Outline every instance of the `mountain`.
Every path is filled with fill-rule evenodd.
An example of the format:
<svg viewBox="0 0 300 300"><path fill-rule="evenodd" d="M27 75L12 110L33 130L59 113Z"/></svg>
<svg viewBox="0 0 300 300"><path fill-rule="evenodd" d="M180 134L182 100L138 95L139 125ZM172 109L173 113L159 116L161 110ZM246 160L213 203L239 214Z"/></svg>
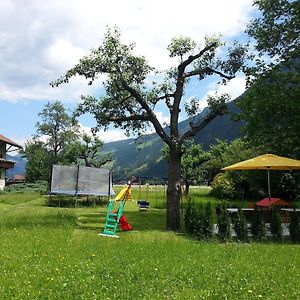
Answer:
<svg viewBox="0 0 300 300"><path fill-rule="evenodd" d="M163 159L161 154L163 143L156 133L141 136L138 141L134 138L104 144L103 151L112 153L114 161L113 163L114 177L115 180L123 180L127 179L132 175L142 177L153 177L160 178L167 177L167 160ZM240 121L233 121L231 115L239 112L239 111L234 101L227 103L229 114L217 117L194 137L194 141L202 145L203 149L208 150L211 145L215 143L217 138L228 141L231 141L241 136L240 129L243 123ZM12 178L16 175L25 175L26 160L19 155L13 156L7 155L7 159L16 161L14 168L8 170L6 174L7 178ZM179 128L181 132L187 130L190 120L188 119L179 123ZM206 109L195 118L200 119L207 115L208 110Z"/></svg>
<svg viewBox="0 0 300 300"><path fill-rule="evenodd" d="M12 156L7 154L6 157L7 160L11 160L16 162L15 166L12 168L7 170L6 173L6 177L10 178L14 178L15 175L24 175L25 173L26 159L21 157L22 156L18 155Z"/></svg>
<svg viewBox="0 0 300 300"><path fill-rule="evenodd" d="M161 157L161 152L163 145L161 140L156 133L152 134L145 135L140 139L139 143L134 139L130 139L113 142L105 144L103 148L104 152L112 152L114 160L113 171L114 169L114 178L117 180L125 179L132 175L143 177L167 177L167 161ZM231 115L240 112L233 100L227 104L229 114L217 117L194 137L194 141L202 145L203 149L208 150L211 145L216 143L216 139L231 141L241 136L240 130L243 123L240 121L234 121ZM184 131L188 128L190 120L189 119L182 121L179 126L180 131ZM201 119L207 114L208 110L206 108L202 113L197 116L196 119Z"/></svg>

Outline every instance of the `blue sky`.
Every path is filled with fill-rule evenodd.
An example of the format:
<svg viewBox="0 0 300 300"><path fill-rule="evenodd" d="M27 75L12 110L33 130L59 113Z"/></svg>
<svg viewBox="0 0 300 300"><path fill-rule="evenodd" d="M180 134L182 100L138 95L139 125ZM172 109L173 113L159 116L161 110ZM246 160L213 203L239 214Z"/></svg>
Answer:
<svg viewBox="0 0 300 300"><path fill-rule="evenodd" d="M176 62L169 58L166 48L173 36L190 36L200 45L206 35L221 34L225 42L241 38L246 25L253 16L255 11L250 0L212 0L208 1L188 0L183 2L178 0L152 1L129 0L123 1L112 0L108 1L90 0L54 0L50 1L28 0L17 1L11 0L1 0L0 5L0 133L23 145L34 133L38 115L48 101L60 100L68 108L73 109L80 100L80 96L88 94L97 95L101 94L100 81L89 87L84 79L76 78L69 84L53 89L48 84L65 73L64 72L76 64L81 57L89 53L90 49L100 45L106 26L116 25L120 27L124 41L137 43L136 52L147 57L149 63L157 69L166 69ZM186 95L186 100L195 95L201 101L199 105L205 107L205 96L215 90L215 80L209 80L199 86L196 82L191 85ZM227 86L221 88L221 92L229 92L234 99L244 91L245 85L243 77L239 76ZM117 129L109 132L100 132L100 138L106 142L125 138L124 134ZM83 128L87 129L95 124L91 118L83 116L80 120ZM162 121L167 121L167 114L161 106L156 113Z"/></svg>

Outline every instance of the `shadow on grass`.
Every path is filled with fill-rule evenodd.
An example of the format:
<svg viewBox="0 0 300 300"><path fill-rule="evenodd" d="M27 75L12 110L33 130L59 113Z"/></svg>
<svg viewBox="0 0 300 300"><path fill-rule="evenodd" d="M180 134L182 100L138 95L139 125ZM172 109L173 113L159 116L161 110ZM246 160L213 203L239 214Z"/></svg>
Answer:
<svg viewBox="0 0 300 300"><path fill-rule="evenodd" d="M124 214L129 224L133 227L135 231L165 231L165 210L150 209L147 211L125 211ZM85 214L78 217L77 224L78 229L96 229L103 228L105 223L106 212L97 213Z"/></svg>

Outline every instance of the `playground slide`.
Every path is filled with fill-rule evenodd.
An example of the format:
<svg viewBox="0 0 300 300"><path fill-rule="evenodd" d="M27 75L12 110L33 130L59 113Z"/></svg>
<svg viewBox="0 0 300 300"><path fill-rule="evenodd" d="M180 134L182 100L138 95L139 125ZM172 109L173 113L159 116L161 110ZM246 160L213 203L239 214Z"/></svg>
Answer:
<svg viewBox="0 0 300 300"><path fill-rule="evenodd" d="M117 196L116 195L115 201L118 201L123 200L123 196L124 197L126 192L128 188L126 187L122 188L122 189ZM128 198L131 198L131 189L129 189L127 199L128 201Z"/></svg>
<svg viewBox="0 0 300 300"><path fill-rule="evenodd" d="M124 214L123 213L119 220L119 225L123 231L128 231L133 230L133 227L128 223L126 218Z"/></svg>

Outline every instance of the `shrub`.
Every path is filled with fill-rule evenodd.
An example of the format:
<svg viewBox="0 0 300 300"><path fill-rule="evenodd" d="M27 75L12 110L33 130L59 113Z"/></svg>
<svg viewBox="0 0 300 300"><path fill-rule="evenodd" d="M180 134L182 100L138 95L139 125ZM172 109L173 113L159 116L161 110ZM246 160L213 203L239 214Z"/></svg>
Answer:
<svg viewBox="0 0 300 300"><path fill-rule="evenodd" d="M295 243L300 242L300 220L299 213L298 213L295 211L294 211L291 216L290 224L289 227L290 237L292 242Z"/></svg>
<svg viewBox="0 0 300 300"><path fill-rule="evenodd" d="M191 235L195 238L199 240L205 239L207 238L211 238L213 234L212 213L211 206L208 202L204 208L203 204L195 205L189 201L188 204L185 216L185 228L187 233Z"/></svg>
<svg viewBox="0 0 300 300"><path fill-rule="evenodd" d="M253 238L260 241L264 239L266 234L265 223L264 219L260 210L255 209L254 212L254 214L251 221L251 231Z"/></svg>
<svg viewBox="0 0 300 300"><path fill-rule="evenodd" d="M285 199L293 200L297 195L297 185L295 180L293 176L289 173L284 173L281 178L280 181L280 191L282 191L282 197Z"/></svg>
<svg viewBox="0 0 300 300"><path fill-rule="evenodd" d="M198 213L196 208L194 204L191 200L189 200L185 216L185 224L186 232L191 235L194 236L196 232L197 225Z"/></svg>
<svg viewBox="0 0 300 300"><path fill-rule="evenodd" d="M218 237L220 241L224 242L228 241L231 237L231 224L230 217L227 210L227 205L224 203L221 204L219 208L219 212L217 217L218 221Z"/></svg>
<svg viewBox="0 0 300 300"><path fill-rule="evenodd" d="M194 234L196 238L196 239L200 240L204 239L204 207L202 203L197 205L195 209L195 226L194 230L195 230Z"/></svg>
<svg viewBox="0 0 300 300"><path fill-rule="evenodd" d="M234 184L232 180L228 175L227 173L221 173L217 175L216 175L212 183L212 194L216 197L220 199L233 199L235 195L235 188Z"/></svg>
<svg viewBox="0 0 300 300"><path fill-rule="evenodd" d="M193 209L191 201L191 199L189 199L187 204L187 208L185 214L184 220L185 222L185 227L186 233L191 234L192 234L193 230L193 224L192 219L193 219L192 215L193 213Z"/></svg>
<svg viewBox="0 0 300 300"><path fill-rule="evenodd" d="M239 208L236 216L233 223L233 226L236 233L236 236L237 240L245 242L249 242L248 232L247 221L243 213L241 208Z"/></svg>
<svg viewBox="0 0 300 300"><path fill-rule="evenodd" d="M213 235L213 224L212 207L210 202L208 202L205 207L204 217L203 224L203 229L204 237L207 238L211 238Z"/></svg>
<svg viewBox="0 0 300 300"><path fill-rule="evenodd" d="M281 218L279 212L277 208L273 208L272 211L270 223L270 228L272 235L274 241L281 242L282 240L282 223Z"/></svg>

